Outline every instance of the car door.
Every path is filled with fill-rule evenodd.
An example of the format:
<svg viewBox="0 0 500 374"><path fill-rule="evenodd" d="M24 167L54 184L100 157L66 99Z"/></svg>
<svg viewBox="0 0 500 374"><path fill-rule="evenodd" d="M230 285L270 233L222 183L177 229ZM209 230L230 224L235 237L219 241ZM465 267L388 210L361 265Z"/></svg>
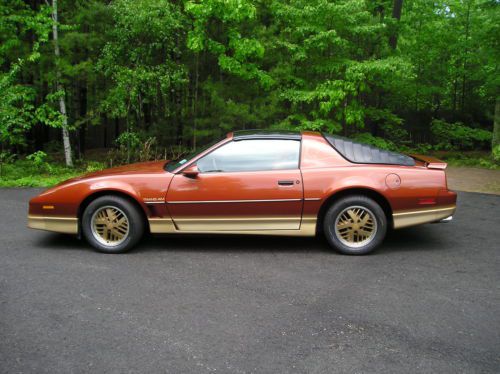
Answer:
<svg viewBox="0 0 500 374"><path fill-rule="evenodd" d="M199 173L195 176L187 176L180 173L175 175L167 193L167 207L178 230L202 232L223 231L286 230L296 230L300 228L303 200L303 191L301 174L299 168L300 140L276 139L248 139L229 142L216 149L196 162Z"/></svg>

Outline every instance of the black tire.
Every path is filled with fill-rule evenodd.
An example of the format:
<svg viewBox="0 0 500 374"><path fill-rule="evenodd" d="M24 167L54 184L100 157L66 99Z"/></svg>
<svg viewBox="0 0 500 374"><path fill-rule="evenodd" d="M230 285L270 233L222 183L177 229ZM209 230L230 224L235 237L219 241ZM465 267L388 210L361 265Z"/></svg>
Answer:
<svg viewBox="0 0 500 374"><path fill-rule="evenodd" d="M343 254L352 255L362 255L370 253L379 246L385 237L387 230L387 218L383 210L379 204L369 197L362 195L353 195L344 197L333 203L327 211L324 218L324 232L327 240L332 248ZM342 237L342 230L351 230L357 233L356 229L364 231L366 227L359 228L351 226L351 222L347 222L349 229L341 228L337 232L337 219L341 222L344 213L348 215L350 209L358 209L363 214L368 214L372 218L369 223L368 230L372 229L372 235L363 240L367 242L364 245L361 239L357 244L356 242L348 243L349 240ZM353 224L357 224L354 220L350 220ZM358 237L357 235L353 240Z"/></svg>
<svg viewBox="0 0 500 374"><path fill-rule="evenodd" d="M91 202L86 208L82 216L81 222L83 235L89 244L93 246L98 251L104 253L123 253L128 251L134 247L144 234L145 228L145 223L142 215L136 206L126 199L118 196L109 195L100 197ZM116 209L116 211L125 216L128 221L127 232L121 240L115 240L119 244L106 245L104 238L98 234L97 230L93 230L93 224L92 220L94 216L107 207Z"/></svg>

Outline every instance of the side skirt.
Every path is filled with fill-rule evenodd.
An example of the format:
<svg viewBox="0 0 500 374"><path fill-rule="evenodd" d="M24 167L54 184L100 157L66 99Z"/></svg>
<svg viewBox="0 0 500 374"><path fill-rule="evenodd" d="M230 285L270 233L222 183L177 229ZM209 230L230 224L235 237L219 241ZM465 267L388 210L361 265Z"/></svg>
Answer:
<svg viewBox="0 0 500 374"><path fill-rule="evenodd" d="M232 234L255 235L289 236L316 236L316 225L317 221L316 217L304 217L301 221L299 229L279 229L251 230L241 230L231 229L227 230L219 229L214 229L210 230L210 224L208 221L205 229L202 223L198 226L196 230L179 230L176 226L171 218L149 218L150 230L151 233L166 234Z"/></svg>

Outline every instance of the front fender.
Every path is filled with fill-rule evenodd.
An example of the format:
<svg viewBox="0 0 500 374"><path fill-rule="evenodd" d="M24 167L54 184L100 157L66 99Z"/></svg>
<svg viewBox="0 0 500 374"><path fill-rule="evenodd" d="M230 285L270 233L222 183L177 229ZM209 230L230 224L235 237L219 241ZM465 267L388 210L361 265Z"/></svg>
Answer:
<svg viewBox="0 0 500 374"><path fill-rule="evenodd" d="M34 215L54 216L63 217L77 217L81 203L94 194L109 191L126 195L138 202L144 210L147 210L140 193L135 186L127 181L97 178L93 179L72 181L57 186L46 191L30 200L29 207L29 214Z"/></svg>

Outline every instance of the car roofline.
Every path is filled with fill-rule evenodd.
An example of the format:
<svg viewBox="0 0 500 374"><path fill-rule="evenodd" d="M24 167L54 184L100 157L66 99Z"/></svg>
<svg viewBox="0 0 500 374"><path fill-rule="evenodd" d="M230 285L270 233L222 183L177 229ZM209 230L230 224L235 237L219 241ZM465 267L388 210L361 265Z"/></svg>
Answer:
<svg viewBox="0 0 500 374"><path fill-rule="evenodd" d="M241 130L230 133L226 136L231 138L235 141L243 140L256 139L268 139L301 140L302 136L301 132L297 131L277 130L262 130L254 129L252 130Z"/></svg>
<svg viewBox="0 0 500 374"><path fill-rule="evenodd" d="M178 174L204 156L216 149L231 141L235 141L253 139L270 139L293 140L302 140L302 132L298 131L276 130L238 130L236 131L228 132L225 138L220 141L196 156L193 159L171 171L174 174ZM303 132L308 135L312 135L321 136L321 134L314 132Z"/></svg>

